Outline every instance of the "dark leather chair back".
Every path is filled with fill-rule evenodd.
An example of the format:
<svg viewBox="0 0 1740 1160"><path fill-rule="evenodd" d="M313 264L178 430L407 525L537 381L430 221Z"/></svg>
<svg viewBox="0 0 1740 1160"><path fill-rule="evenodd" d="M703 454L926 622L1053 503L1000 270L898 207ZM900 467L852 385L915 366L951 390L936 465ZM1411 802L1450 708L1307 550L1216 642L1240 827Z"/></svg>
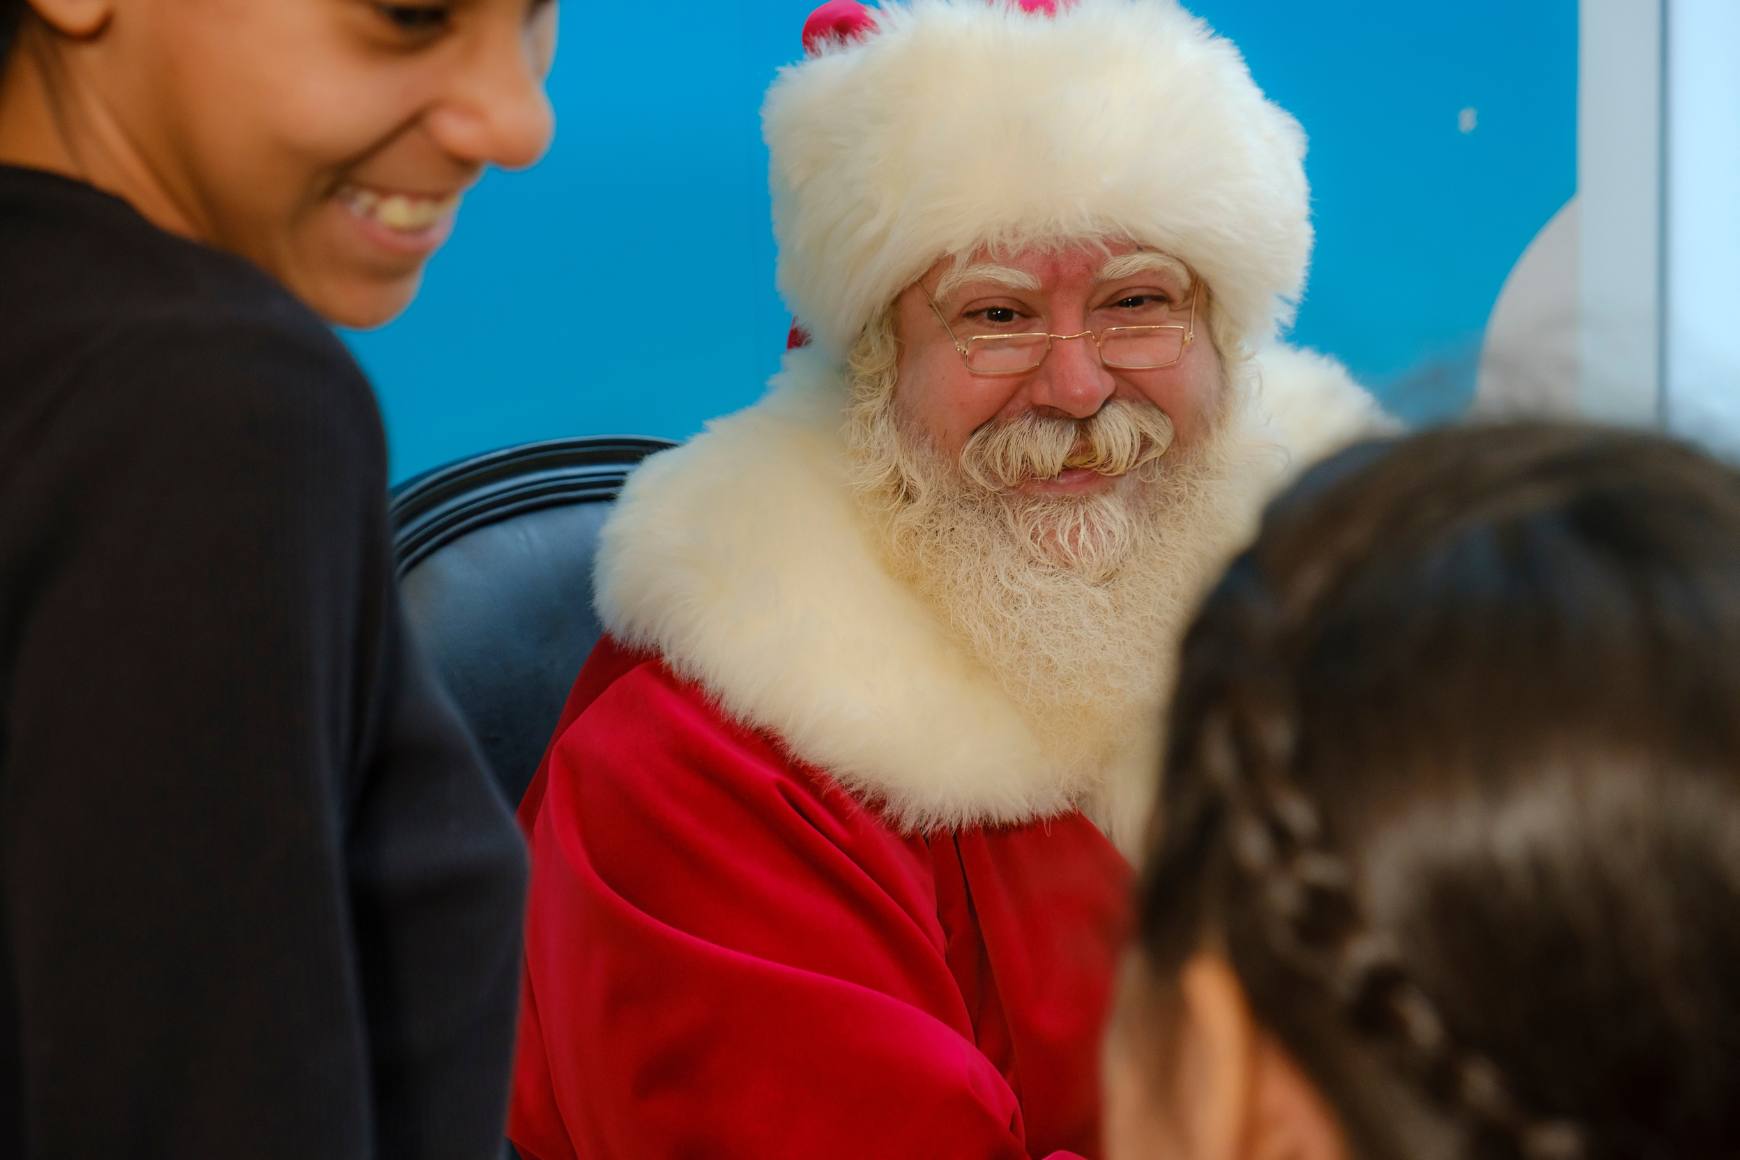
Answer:
<svg viewBox="0 0 1740 1160"><path fill-rule="evenodd" d="M631 437L585 437L540 442L479 455L420 475L395 489L390 512L406 617L469 723L507 800L516 807L538 765L577 672L602 632L592 606L592 573L597 534L629 470L647 455L672 445L668 441Z"/></svg>

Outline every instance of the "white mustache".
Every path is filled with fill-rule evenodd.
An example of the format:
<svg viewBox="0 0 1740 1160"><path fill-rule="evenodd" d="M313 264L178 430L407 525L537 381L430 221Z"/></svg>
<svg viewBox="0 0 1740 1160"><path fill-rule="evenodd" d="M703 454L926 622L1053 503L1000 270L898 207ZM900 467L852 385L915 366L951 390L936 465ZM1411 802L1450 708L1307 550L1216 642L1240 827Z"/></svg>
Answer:
<svg viewBox="0 0 1740 1160"><path fill-rule="evenodd" d="M983 426L972 434L960 456L961 469L970 481L989 491L1010 489L1032 479L1052 479L1067 469L1088 469L1110 477L1133 473L1164 456L1175 438L1175 428L1168 415L1157 406L1113 398L1087 420L1071 420L1028 412L1012 419Z"/></svg>

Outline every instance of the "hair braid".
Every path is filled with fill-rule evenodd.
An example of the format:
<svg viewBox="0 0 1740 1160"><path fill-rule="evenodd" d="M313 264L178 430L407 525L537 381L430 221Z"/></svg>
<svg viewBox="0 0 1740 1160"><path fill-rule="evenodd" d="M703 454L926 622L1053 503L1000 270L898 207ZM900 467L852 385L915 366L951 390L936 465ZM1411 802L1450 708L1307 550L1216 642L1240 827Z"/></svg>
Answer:
<svg viewBox="0 0 1740 1160"><path fill-rule="evenodd" d="M1466 1125L1482 1154L1513 1156L1521 1160L1585 1160L1593 1154L1585 1132L1567 1121L1535 1118L1517 1100L1495 1062L1455 1041L1430 996L1412 977L1393 940L1371 927L1354 872L1334 847L1317 804L1293 779L1299 719L1287 674L1284 624L1251 558L1239 559L1219 593L1239 606L1226 622L1240 627L1239 648L1218 651L1222 657L1237 657L1237 668L1218 681L1219 696L1198 725L1194 766L1221 801L1229 863L1257 908L1258 928L1276 959L1334 1000L1358 1035L1391 1056L1437 1106Z"/></svg>

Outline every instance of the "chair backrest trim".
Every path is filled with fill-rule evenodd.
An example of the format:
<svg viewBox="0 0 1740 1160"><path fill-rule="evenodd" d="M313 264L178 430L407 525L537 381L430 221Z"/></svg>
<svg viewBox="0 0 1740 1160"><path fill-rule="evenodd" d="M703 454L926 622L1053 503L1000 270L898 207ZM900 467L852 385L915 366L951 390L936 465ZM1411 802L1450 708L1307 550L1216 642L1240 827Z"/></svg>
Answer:
<svg viewBox="0 0 1740 1160"><path fill-rule="evenodd" d="M540 508L584 502L613 502L630 470L646 456L675 445L664 439L630 436L595 436L556 439L491 451L426 472L400 484L393 492L389 513L396 555L396 571L400 578L441 547L477 529Z"/></svg>

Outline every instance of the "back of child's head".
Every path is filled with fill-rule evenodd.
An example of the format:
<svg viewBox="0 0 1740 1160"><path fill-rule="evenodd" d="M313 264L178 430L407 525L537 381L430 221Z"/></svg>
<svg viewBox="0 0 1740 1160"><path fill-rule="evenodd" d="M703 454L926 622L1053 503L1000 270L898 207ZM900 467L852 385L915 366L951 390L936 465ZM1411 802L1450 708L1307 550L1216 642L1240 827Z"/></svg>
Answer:
<svg viewBox="0 0 1740 1160"><path fill-rule="evenodd" d="M1283 1046L1332 1108L1353 1154L1371 1160L1492 1157L1673 1159L1731 1154L1740 1143L1740 474L1664 438L1549 424L1443 430L1347 452L1315 470L1270 510L1259 538L1209 596L1185 645L1167 766L1138 909L1140 978L1162 1019L1180 966L1206 947L1226 957L1259 1024Z"/></svg>

